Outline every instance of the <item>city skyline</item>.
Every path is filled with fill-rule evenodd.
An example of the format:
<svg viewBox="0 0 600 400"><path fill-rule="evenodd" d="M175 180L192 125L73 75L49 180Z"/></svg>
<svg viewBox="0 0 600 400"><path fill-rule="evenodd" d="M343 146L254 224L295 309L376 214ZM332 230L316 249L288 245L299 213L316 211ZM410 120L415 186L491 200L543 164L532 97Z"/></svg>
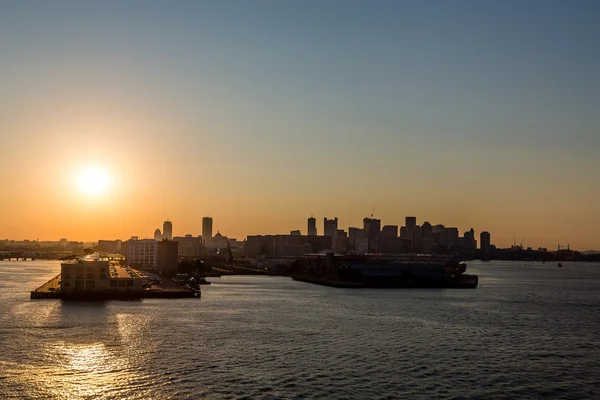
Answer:
<svg viewBox="0 0 600 400"><path fill-rule="evenodd" d="M220 230L232 237L306 230L306 216L338 218L342 227L357 226L376 204L376 218L397 225L407 213L435 223L492 232L495 244L504 248L521 239L533 247L555 248L559 244L583 250L600 248L600 188L593 183L600 181L600 121L596 113L600 103L599 2L514 1L496 2L343 1L317 2L154 2L140 7L131 3L58 1L51 4L7 1L0 16L0 51L7 56L0 74L0 132L4 153L0 159L5 193L0 199L0 236L48 240L67 236L85 241L155 232L157 215L177 221L177 234L201 232L203 214L214 216Z"/></svg>
<svg viewBox="0 0 600 400"><path fill-rule="evenodd" d="M305 229L299 227L277 232L260 232L243 235L232 235L225 231L221 236L240 241L246 240L250 236L286 236L290 233L307 236L331 236L335 238L340 231L347 237L352 234L352 230L364 231L363 226L368 237L368 228L371 224L365 221L376 221L377 231L382 234L393 231L395 236L399 238L403 236L402 230L410 225L422 229L424 224L428 225L429 229L441 226L447 229L455 230L460 238L471 232L475 232L474 240L479 241L479 234L485 234L487 238L487 245L492 244L499 248L509 248L513 246L521 246L535 249L542 248L550 250L558 248L568 248L581 251L596 251L598 248L577 248L570 240L563 243L557 242L549 246L539 245L528 240L523 236L514 235L510 243L499 243L491 230L485 228L480 230L470 227L457 226L439 221L431 221L413 216L405 216L403 221L386 221L379 218L374 218L372 213L369 217L364 217L354 225L348 225L338 224L340 220L336 217L328 218L324 216L322 224L316 223L316 233L311 233L311 228L316 219L312 213L311 217L305 218ZM163 227L169 225L169 238L163 235L159 237L160 229L156 229L152 235L139 232L123 236L114 236L98 237L91 239L83 239L75 237L61 237L60 241L94 243L104 240L120 240L125 241L131 238L162 240L166 238L170 240L176 237L181 238L185 236L194 238L201 237L206 240L207 236L204 231L210 234L209 240L213 238L212 232L213 222L213 217L202 217L203 224L200 231L195 230L187 231L173 231L173 225L177 228L178 224L173 224L173 220L164 220ZM24 241L57 242L59 238L40 239L5 237L0 240ZM490 233L495 240L490 242Z"/></svg>

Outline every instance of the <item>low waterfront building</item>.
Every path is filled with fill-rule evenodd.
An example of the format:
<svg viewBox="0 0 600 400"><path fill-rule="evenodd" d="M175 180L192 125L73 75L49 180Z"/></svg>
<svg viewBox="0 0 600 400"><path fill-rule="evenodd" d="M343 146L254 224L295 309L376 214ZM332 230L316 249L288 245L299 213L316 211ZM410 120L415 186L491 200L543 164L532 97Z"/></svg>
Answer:
<svg viewBox="0 0 600 400"><path fill-rule="evenodd" d="M122 241L120 240L98 240L97 247L96 245L96 249L98 252L107 253L117 253L121 252L122 248Z"/></svg>
<svg viewBox="0 0 600 400"><path fill-rule="evenodd" d="M186 258L194 258L199 257L201 253L202 243L202 237L200 236L195 237L190 234L187 234L183 237L174 237L173 240L178 243L178 256Z"/></svg>
<svg viewBox="0 0 600 400"><path fill-rule="evenodd" d="M158 242L158 268L159 272L165 274L169 275L173 275L177 273L178 267L178 253L180 244L176 241L170 241L166 239Z"/></svg>
<svg viewBox="0 0 600 400"><path fill-rule="evenodd" d="M95 253L83 257L74 262L61 263L61 273L60 288L61 292L94 291L130 290L134 291L143 290L144 280L138 272L128 267L123 267L117 262L111 262L107 254L99 253Z"/></svg>
<svg viewBox="0 0 600 400"><path fill-rule="evenodd" d="M129 266L149 268L156 268L158 261L158 242L153 239L138 239L137 237L133 237L127 241L126 259Z"/></svg>

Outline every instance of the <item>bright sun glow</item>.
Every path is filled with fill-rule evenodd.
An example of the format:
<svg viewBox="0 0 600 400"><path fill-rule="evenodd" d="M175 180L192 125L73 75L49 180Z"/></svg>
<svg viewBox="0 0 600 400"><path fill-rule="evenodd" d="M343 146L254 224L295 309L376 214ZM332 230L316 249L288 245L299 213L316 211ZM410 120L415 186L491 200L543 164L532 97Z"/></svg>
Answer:
<svg viewBox="0 0 600 400"><path fill-rule="evenodd" d="M107 189L109 184L109 178L108 174L104 170L97 168L88 168L81 173L78 177L77 181L80 188L83 192L89 195L95 195L104 193Z"/></svg>

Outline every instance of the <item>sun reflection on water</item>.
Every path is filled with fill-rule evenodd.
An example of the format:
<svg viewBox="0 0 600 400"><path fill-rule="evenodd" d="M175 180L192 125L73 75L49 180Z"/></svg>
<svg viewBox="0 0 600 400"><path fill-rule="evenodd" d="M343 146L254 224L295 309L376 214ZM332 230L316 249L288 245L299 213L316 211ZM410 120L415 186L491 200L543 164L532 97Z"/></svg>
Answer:
<svg viewBox="0 0 600 400"><path fill-rule="evenodd" d="M28 365L16 363L0 365L0 378L6 377L14 388L22 387L23 393L13 392L19 398L60 399L137 399L156 398L154 379L144 372L144 364L154 353L155 346L143 340L150 328L149 318L140 314L112 313L105 308L77 307L70 306L59 309L61 324L71 332L71 340L53 340L52 333L47 331L36 338L36 342L42 344L36 362ZM89 323L84 315L95 313L94 323ZM98 323L98 316L104 317L102 323Z"/></svg>

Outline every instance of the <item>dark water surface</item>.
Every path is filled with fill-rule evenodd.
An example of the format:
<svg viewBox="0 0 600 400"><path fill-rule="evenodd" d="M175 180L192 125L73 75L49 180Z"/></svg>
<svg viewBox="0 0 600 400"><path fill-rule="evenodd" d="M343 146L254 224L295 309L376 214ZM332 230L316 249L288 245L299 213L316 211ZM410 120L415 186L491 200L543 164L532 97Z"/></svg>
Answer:
<svg viewBox="0 0 600 400"><path fill-rule="evenodd" d="M600 399L600 264L557 264L489 263L469 263L469 272L480 274L480 287L475 290L355 290L328 288L293 281L289 278L241 276L213 279L214 285L203 288L202 299L150 299L136 302L66 303L55 300L30 300L28 292L60 272L59 262L0 262L0 399L114 399L224 398L269 399L388 399L399 398L432 399L460 398L499 399L545 398L560 399Z"/></svg>

